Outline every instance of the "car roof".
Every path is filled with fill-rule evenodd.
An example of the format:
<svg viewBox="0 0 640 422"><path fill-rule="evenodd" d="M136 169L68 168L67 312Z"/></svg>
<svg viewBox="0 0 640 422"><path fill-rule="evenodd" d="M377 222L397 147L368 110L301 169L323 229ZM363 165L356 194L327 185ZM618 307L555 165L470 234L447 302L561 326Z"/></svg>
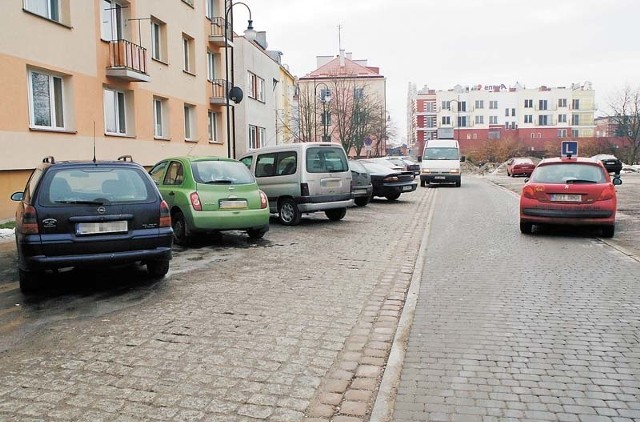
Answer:
<svg viewBox="0 0 640 422"><path fill-rule="evenodd" d="M192 162L205 161L226 161L235 162L239 160L231 158L219 156L176 156L174 157L168 157L161 160L160 161L174 160L179 161L177 160L184 161Z"/></svg>
<svg viewBox="0 0 640 422"><path fill-rule="evenodd" d="M592 158L580 157L554 157L552 158L548 158L541 160L538 165L559 164L563 163L568 164L585 163L593 165L599 164Z"/></svg>
<svg viewBox="0 0 640 422"><path fill-rule="evenodd" d="M133 161L131 155L121 156L116 159L110 160L99 160L95 159L79 160L66 160L56 161L53 156L48 156L43 158L41 166L46 168L55 167L74 167L90 165L100 166L105 165L131 166L140 167L142 166L140 164Z"/></svg>

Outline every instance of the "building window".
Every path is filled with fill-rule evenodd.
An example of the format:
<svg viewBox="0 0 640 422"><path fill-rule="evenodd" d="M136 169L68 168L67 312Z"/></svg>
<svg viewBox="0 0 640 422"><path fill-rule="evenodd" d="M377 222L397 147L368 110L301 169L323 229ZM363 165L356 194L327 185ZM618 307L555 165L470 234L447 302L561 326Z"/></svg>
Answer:
<svg viewBox="0 0 640 422"><path fill-rule="evenodd" d="M168 134L166 128L168 120L167 115L166 116L168 109L167 104L167 100L163 98L155 97L153 100L154 126L154 136L157 138L166 138Z"/></svg>
<svg viewBox="0 0 640 422"><path fill-rule="evenodd" d="M524 122L525 124L528 123L530 124L533 123L533 115L524 115Z"/></svg>
<svg viewBox="0 0 640 422"><path fill-rule="evenodd" d="M461 127L467 127L467 117L465 116L458 116L457 121L458 125L456 126Z"/></svg>
<svg viewBox="0 0 640 422"><path fill-rule="evenodd" d="M567 106L567 99L565 98L560 98L562 99L558 99L558 107L566 108Z"/></svg>
<svg viewBox="0 0 640 422"><path fill-rule="evenodd" d="M558 123L566 123L567 121L567 115L565 114L559 114L558 117Z"/></svg>
<svg viewBox="0 0 640 422"><path fill-rule="evenodd" d="M572 109L575 110L579 110L580 108L579 99L572 99Z"/></svg>
<svg viewBox="0 0 640 422"><path fill-rule="evenodd" d="M249 97L258 100L264 102L264 80L253 73L252 72L248 72L249 93Z"/></svg>
<svg viewBox="0 0 640 422"><path fill-rule="evenodd" d="M533 99L525 99L524 102L524 108L533 108Z"/></svg>
<svg viewBox="0 0 640 422"><path fill-rule="evenodd" d="M166 43L166 24L162 22L152 18L151 23L151 57L156 60L163 62L167 62Z"/></svg>
<svg viewBox="0 0 640 422"><path fill-rule="evenodd" d="M57 22L61 22L60 13L60 0L24 0L24 9L28 11L38 15Z"/></svg>
<svg viewBox="0 0 640 422"><path fill-rule="evenodd" d="M489 124L493 124L494 125L498 124L498 116L489 116Z"/></svg>
<svg viewBox="0 0 640 422"><path fill-rule="evenodd" d="M354 91L354 99L356 100L360 100L364 98L364 88L355 88Z"/></svg>
<svg viewBox="0 0 640 422"><path fill-rule="evenodd" d="M427 116L426 119L426 124L428 128L436 128L437 126L437 120L436 116Z"/></svg>
<svg viewBox="0 0 640 422"><path fill-rule="evenodd" d="M127 95L122 91L105 88L104 91L104 103L105 125L105 131L109 134L118 134L122 135L127 133Z"/></svg>
<svg viewBox="0 0 640 422"><path fill-rule="evenodd" d="M491 100L489 103L489 108L492 109L498 109L498 101L496 100Z"/></svg>
<svg viewBox="0 0 640 422"><path fill-rule="evenodd" d="M558 134L558 138L566 138L567 136L567 129L558 129L557 136Z"/></svg>
<svg viewBox="0 0 640 422"><path fill-rule="evenodd" d="M428 102L426 103L425 104L425 111L431 113L436 112L435 102Z"/></svg>
<svg viewBox="0 0 640 422"><path fill-rule="evenodd" d="M475 100L475 108L478 109L482 109L484 108L484 104L483 100Z"/></svg>
<svg viewBox="0 0 640 422"><path fill-rule="evenodd" d="M442 101L442 110L451 110L451 102L449 101Z"/></svg>
<svg viewBox="0 0 640 422"><path fill-rule="evenodd" d="M547 115L539 115L538 118L538 126L545 126L549 125L549 120Z"/></svg>
<svg viewBox="0 0 640 422"><path fill-rule="evenodd" d="M460 112L466 112L466 102L464 101L459 101L461 102L457 102L457 107L458 105L457 111Z"/></svg>
<svg viewBox="0 0 640 422"><path fill-rule="evenodd" d="M209 142L214 143L219 143L218 134L218 124L219 114L209 110L208 113L208 136Z"/></svg>
<svg viewBox="0 0 640 422"><path fill-rule="evenodd" d="M195 106L188 104L184 104L184 128L185 140L189 141L194 140L195 136Z"/></svg>
<svg viewBox="0 0 640 422"><path fill-rule="evenodd" d="M205 0L206 6L206 11L205 11L207 19L212 19L215 17L214 12L215 14L214 4L215 0Z"/></svg>
<svg viewBox="0 0 640 422"><path fill-rule="evenodd" d="M511 110L511 115L512 117L516 116L516 110L517 109L513 108Z"/></svg>
<svg viewBox="0 0 640 422"><path fill-rule="evenodd" d="M475 124L484 124L484 120L482 115L476 115L475 118Z"/></svg>
<svg viewBox="0 0 640 422"><path fill-rule="evenodd" d="M449 116L442 116L441 121L442 125L451 125L451 117Z"/></svg>
<svg viewBox="0 0 640 422"><path fill-rule="evenodd" d="M505 108L505 116L509 116L509 108Z"/></svg>
<svg viewBox="0 0 640 422"><path fill-rule="evenodd" d="M123 15L124 11L122 5L112 0L102 0L101 21L101 39L108 41L111 41L124 39L124 20Z"/></svg>
<svg viewBox="0 0 640 422"><path fill-rule="evenodd" d="M62 129L65 127L64 118L64 98L63 96L64 86L62 77L42 72L29 71L29 100L31 124L34 127L56 129Z"/></svg>
<svg viewBox="0 0 640 422"><path fill-rule="evenodd" d="M539 110L547 110L547 100L539 100Z"/></svg>
<svg viewBox="0 0 640 422"><path fill-rule="evenodd" d="M577 129L572 129L572 137L576 138L579 137L579 130Z"/></svg>
<svg viewBox="0 0 640 422"><path fill-rule="evenodd" d="M216 64L218 60L216 54L212 52L207 52L207 78L210 82L217 78L216 77Z"/></svg>
<svg viewBox="0 0 640 422"><path fill-rule="evenodd" d="M534 139L535 138L535 134L533 133L530 134L531 139Z"/></svg>
<svg viewBox="0 0 640 422"><path fill-rule="evenodd" d="M266 129L258 126L249 125L249 149L256 149L265 146Z"/></svg>
<svg viewBox="0 0 640 422"><path fill-rule="evenodd" d="M580 123L579 115L577 114L572 114L571 125L576 126L578 126Z"/></svg>
<svg viewBox="0 0 640 422"><path fill-rule="evenodd" d="M186 73L195 74L194 51L194 45L195 43L193 38L183 33L182 39L183 51L183 69Z"/></svg>

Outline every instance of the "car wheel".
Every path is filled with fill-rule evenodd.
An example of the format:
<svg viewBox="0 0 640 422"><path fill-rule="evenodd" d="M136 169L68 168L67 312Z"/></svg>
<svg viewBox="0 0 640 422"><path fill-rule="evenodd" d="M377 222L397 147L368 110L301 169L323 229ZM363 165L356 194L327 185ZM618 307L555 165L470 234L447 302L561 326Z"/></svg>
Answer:
<svg viewBox="0 0 640 422"><path fill-rule="evenodd" d="M507 176L510 177L512 176L510 172L507 170Z"/></svg>
<svg viewBox="0 0 640 422"><path fill-rule="evenodd" d="M457 187L461 187L461 181L456 181L455 186Z"/></svg>
<svg viewBox="0 0 640 422"><path fill-rule="evenodd" d="M148 261L146 264L147 268L147 272L153 277L158 277L158 278L162 277L166 275L169 269L169 259L161 260Z"/></svg>
<svg viewBox="0 0 640 422"><path fill-rule="evenodd" d="M422 187L426 187L427 185L426 180L420 180L420 186Z"/></svg>
<svg viewBox="0 0 640 422"><path fill-rule="evenodd" d="M361 207L365 206L370 202L371 198L371 196L368 196L364 197L359 197L354 199L354 203L358 206Z"/></svg>
<svg viewBox="0 0 640 422"><path fill-rule="evenodd" d="M39 285L39 273L19 269L19 285L21 292L26 294L30 293L34 293L37 289Z"/></svg>
<svg viewBox="0 0 640 422"><path fill-rule="evenodd" d="M172 225L174 236L174 243L183 246L187 246L189 242L189 238L190 234L186 221L182 212L176 212L172 218Z"/></svg>
<svg viewBox="0 0 640 422"><path fill-rule="evenodd" d="M531 234L533 230L533 225L532 223L520 221L520 229L521 233L526 234Z"/></svg>
<svg viewBox="0 0 640 422"><path fill-rule="evenodd" d="M265 231L261 229L250 229L246 231L250 239L255 240L257 240L262 239L266 232L267 231Z"/></svg>
<svg viewBox="0 0 640 422"><path fill-rule="evenodd" d="M400 193L394 193L385 196L387 200L392 201L396 200L400 197Z"/></svg>
<svg viewBox="0 0 640 422"><path fill-rule="evenodd" d="M332 221L338 221L342 219L346 216L347 210L346 208L339 208L337 209L333 209L327 210L325 211L325 215Z"/></svg>
<svg viewBox="0 0 640 422"><path fill-rule="evenodd" d="M282 224L291 226L299 224L301 217L301 213L295 202L289 198L285 198L280 201L279 206L278 212L279 216L279 220Z"/></svg>
<svg viewBox="0 0 640 422"><path fill-rule="evenodd" d="M608 238L612 238L614 236L615 232L615 225L608 225L602 227L602 237Z"/></svg>

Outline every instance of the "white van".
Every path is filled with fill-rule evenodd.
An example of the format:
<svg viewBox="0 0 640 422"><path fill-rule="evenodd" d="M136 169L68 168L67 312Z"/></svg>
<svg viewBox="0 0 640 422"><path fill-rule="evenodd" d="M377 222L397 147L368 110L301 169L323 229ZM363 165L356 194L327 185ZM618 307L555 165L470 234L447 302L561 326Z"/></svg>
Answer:
<svg viewBox="0 0 640 422"><path fill-rule="evenodd" d="M450 139L438 139L436 140L428 140L425 145L420 164L420 183L421 187L425 187L431 184L443 184L441 183L453 184L457 187L461 187L461 168L460 163L465 161L465 157L460 155L458 140Z"/></svg>
<svg viewBox="0 0 640 422"><path fill-rule="evenodd" d="M302 214L323 211L331 221L341 220L346 214L347 208L353 206L351 187L352 178L345 151L340 144L327 142L316 142L314 143L296 143L265 147L250 151L239 158L253 173L261 190L265 192L269 200L270 213L277 214L281 223L287 225L298 225Z"/></svg>

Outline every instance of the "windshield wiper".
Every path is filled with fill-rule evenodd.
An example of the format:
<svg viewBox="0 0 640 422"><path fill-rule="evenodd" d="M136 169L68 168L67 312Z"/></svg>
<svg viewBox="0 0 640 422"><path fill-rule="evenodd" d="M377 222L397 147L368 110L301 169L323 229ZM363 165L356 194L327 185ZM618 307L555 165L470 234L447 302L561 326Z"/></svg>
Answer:
<svg viewBox="0 0 640 422"><path fill-rule="evenodd" d="M205 184L230 184L233 182L232 179L224 178L226 179L221 178L219 179L217 179L205 182Z"/></svg>
<svg viewBox="0 0 640 422"><path fill-rule="evenodd" d="M592 180L580 179L570 179L565 181L565 183L569 184L582 183L596 183L596 182Z"/></svg>

